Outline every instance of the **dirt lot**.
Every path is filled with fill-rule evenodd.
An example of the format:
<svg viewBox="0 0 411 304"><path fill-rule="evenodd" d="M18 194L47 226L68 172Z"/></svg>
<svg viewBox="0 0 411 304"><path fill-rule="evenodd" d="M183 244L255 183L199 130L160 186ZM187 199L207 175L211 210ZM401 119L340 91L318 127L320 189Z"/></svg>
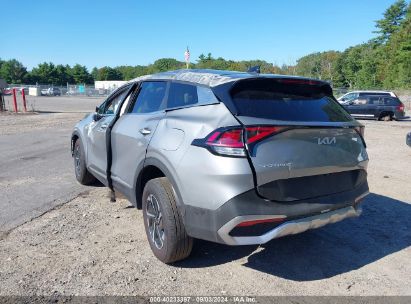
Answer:
<svg viewBox="0 0 411 304"><path fill-rule="evenodd" d="M5 233L0 239L0 295L50 295L54 294L75 295L350 295L411 295L411 149L405 145L405 134L411 130L411 121L393 122L366 121L366 137L370 159L369 172L370 195L365 199L362 216L302 234L274 240L263 246L229 247L202 241L198 241L190 258L173 266L163 265L153 256L146 240L141 212L133 208L123 199L111 204L104 187L84 188L78 196L40 216ZM16 126L25 122L5 117L15 124L3 124L1 134L22 133L29 132L28 128ZM49 119L48 115L69 115L73 121L79 114L48 114L40 116L39 121L30 128L30 133L42 124L41 119Z"/></svg>

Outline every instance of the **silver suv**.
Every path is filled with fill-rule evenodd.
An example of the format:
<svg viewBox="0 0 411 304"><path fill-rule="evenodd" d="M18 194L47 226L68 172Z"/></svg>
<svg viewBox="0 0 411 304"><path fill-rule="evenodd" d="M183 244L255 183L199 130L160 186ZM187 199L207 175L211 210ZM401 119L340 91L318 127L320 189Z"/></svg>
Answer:
<svg viewBox="0 0 411 304"><path fill-rule="evenodd" d="M150 246L156 257L167 264L186 258L190 254L194 238L232 245L262 244L276 238L305 231L360 214L359 202L368 192L367 175L366 171L368 160L363 134L363 126L353 119L335 99L328 83L316 80L286 76L206 70L182 70L141 77L131 81L116 91L92 113L77 124L72 135L72 150L77 180L83 184L91 184L96 178L111 189L114 201L114 190L123 193L135 207L143 210L144 224Z"/></svg>

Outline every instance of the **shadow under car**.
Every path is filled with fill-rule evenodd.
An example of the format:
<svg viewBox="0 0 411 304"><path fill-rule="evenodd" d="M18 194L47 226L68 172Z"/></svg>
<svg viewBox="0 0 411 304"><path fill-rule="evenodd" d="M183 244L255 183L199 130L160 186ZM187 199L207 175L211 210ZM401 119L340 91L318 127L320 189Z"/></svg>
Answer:
<svg viewBox="0 0 411 304"><path fill-rule="evenodd" d="M191 257L187 260L174 264L177 266L187 268L207 267L222 264L248 256L247 261L243 266L286 279L297 281L310 281L328 278L357 269L406 248L411 245L411 204L384 196L371 193L365 198L362 205L364 213L358 218L353 218L315 230L311 230L301 234L288 236L274 240L262 245L256 250L259 246L246 246L234 247L203 241L197 241Z"/></svg>

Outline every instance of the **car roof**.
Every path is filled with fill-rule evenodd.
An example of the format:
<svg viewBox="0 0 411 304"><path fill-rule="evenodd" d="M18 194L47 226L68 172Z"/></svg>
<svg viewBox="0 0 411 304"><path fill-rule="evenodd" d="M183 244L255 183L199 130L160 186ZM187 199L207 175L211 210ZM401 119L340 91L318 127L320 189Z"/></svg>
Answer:
<svg viewBox="0 0 411 304"><path fill-rule="evenodd" d="M213 87L227 83L245 79L272 78L275 79L285 78L294 79L299 79L315 81L320 83L327 84L327 82L315 79L288 75L266 74L261 74L244 72L220 70L204 69L184 69L180 70L177 70L142 76L129 81L128 83L145 80L174 80L194 83Z"/></svg>
<svg viewBox="0 0 411 304"><path fill-rule="evenodd" d="M358 98L358 99L371 98L371 97L384 98L396 98L396 97L384 95L364 95L359 97Z"/></svg>
<svg viewBox="0 0 411 304"><path fill-rule="evenodd" d="M346 94L353 93L385 93L390 94L394 92L390 91L376 90L375 90L359 90L355 91L351 91L346 93Z"/></svg>

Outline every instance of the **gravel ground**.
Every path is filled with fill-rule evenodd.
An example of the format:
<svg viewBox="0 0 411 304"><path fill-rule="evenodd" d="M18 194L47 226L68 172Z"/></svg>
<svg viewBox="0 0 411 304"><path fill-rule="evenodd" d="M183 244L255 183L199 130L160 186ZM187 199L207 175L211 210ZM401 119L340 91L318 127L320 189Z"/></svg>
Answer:
<svg viewBox="0 0 411 304"><path fill-rule="evenodd" d="M146 240L141 212L131 207L125 199L119 199L117 203L110 203L106 189L102 187L89 187L72 200L4 234L0 239L0 295L211 295L411 295L411 186L411 149L405 145L405 134L411 130L411 122L380 122L370 121L366 123L366 137L370 157L369 178L371 194L364 200L362 216L298 235L281 238L260 246L231 247L197 240L191 258L171 266L164 265L153 256Z"/></svg>

